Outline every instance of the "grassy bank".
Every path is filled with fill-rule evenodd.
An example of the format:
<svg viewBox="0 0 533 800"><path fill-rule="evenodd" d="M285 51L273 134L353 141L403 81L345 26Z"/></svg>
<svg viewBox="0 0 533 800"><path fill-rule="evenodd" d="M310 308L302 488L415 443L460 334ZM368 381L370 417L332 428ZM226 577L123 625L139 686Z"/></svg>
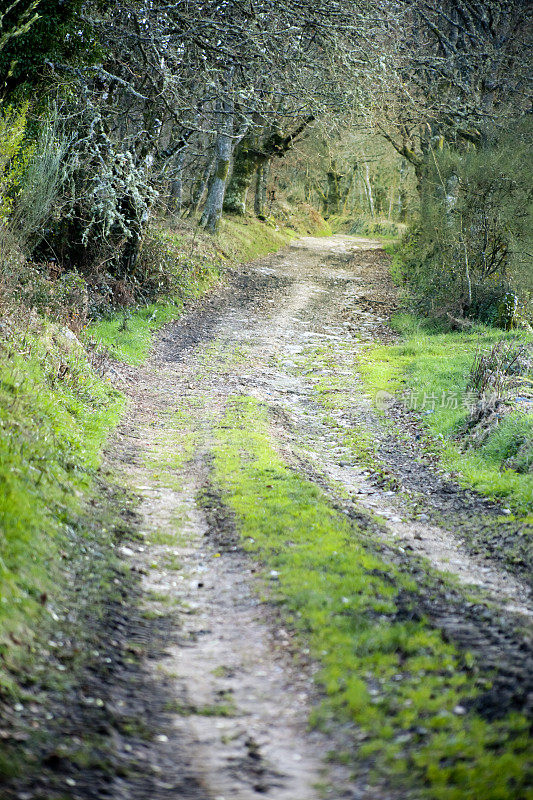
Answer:
<svg viewBox="0 0 533 800"><path fill-rule="evenodd" d="M253 398L239 397L232 402L218 428L214 459L214 478L223 498L235 513L244 547L263 563L273 596L283 610L286 620L322 667L317 679L326 697L314 723L326 726L331 719L342 723L351 743L346 752L333 755L370 772L370 781L391 780L399 791L417 788L417 796L441 800L505 800L527 797L526 767L528 755L527 720L519 714L509 713L490 723L468 708L470 702L490 684L490 678L472 654L460 652L413 609L418 607L419 593L429 590L405 569L399 569L383 557L380 545L342 514L333 509L319 489L287 467L270 444L266 414Z"/></svg>
<svg viewBox="0 0 533 800"><path fill-rule="evenodd" d="M10 684L9 670L20 653L19 644L27 651L34 630L56 613L57 587L68 579L64 554L86 497L91 493L103 443L121 414L124 398L107 383L96 375L82 346L69 331L31 314L23 328L13 312L4 316L0 346L0 495L0 657L4 666L0 673L0 690Z"/></svg>
<svg viewBox="0 0 533 800"><path fill-rule="evenodd" d="M432 448L437 447L442 465L457 474L461 482L491 497L503 499L517 514L526 515L533 521L533 414L526 412L527 404L516 405L516 410L503 415L499 423L492 427L481 444L473 446L471 439L462 435L474 398L468 384L468 376L478 348L487 349L499 341L531 345L533 338L530 334L513 331L507 333L477 323L466 332L441 332L428 322L409 314L399 314L392 319L392 326L402 337L396 345L372 347L366 350L360 360L360 369L367 387L373 395L382 390L392 393L416 413L421 424L432 438ZM532 395L527 379L521 388L514 391L514 395Z"/></svg>
<svg viewBox="0 0 533 800"><path fill-rule="evenodd" d="M389 242L397 242L401 236L405 233L407 226L403 223L391 221L385 218L377 219L366 215L352 216L339 215L341 216L332 216L328 218L328 222L334 233L344 233L349 235L379 239L385 243Z"/></svg>
<svg viewBox="0 0 533 800"><path fill-rule="evenodd" d="M226 217L222 220L220 230L216 240L218 245L225 255L235 261L246 262L276 251L290 243L294 238L307 235L319 236L332 234L332 228L312 207L305 207L294 214L288 209L277 218L271 217L263 222L254 217Z"/></svg>

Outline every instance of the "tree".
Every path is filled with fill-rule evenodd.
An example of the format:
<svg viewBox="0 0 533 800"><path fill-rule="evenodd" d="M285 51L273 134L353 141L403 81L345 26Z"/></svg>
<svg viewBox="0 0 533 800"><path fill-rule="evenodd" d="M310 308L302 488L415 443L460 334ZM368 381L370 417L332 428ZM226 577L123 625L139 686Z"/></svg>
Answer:
<svg viewBox="0 0 533 800"><path fill-rule="evenodd" d="M246 212L246 198L254 176L258 170L262 170L263 178L268 169L271 159L283 157L291 148L302 133L314 120L314 115L306 115L287 135L282 133L280 120L276 119L272 126L262 128L258 125L253 125L239 143L235 150L231 178L225 195L224 210L230 213L241 215ZM260 206L259 216L263 213Z"/></svg>
<svg viewBox="0 0 533 800"><path fill-rule="evenodd" d="M83 0L13 0L0 16L0 98L25 97L33 94L37 86L45 86L51 62L60 61L65 64L81 66L94 63L101 55L91 27L82 12Z"/></svg>

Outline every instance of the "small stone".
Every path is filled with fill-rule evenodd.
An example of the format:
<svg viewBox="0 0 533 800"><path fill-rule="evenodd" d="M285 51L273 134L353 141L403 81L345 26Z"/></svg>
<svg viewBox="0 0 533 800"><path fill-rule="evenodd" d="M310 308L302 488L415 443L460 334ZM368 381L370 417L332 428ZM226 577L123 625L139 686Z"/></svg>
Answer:
<svg viewBox="0 0 533 800"><path fill-rule="evenodd" d="M168 742L168 736L164 735L165 734L160 734L155 737L157 741L162 742Z"/></svg>
<svg viewBox="0 0 533 800"><path fill-rule="evenodd" d="M462 706L460 705L456 705L453 710L454 714L459 715L463 715L466 713L466 709Z"/></svg>

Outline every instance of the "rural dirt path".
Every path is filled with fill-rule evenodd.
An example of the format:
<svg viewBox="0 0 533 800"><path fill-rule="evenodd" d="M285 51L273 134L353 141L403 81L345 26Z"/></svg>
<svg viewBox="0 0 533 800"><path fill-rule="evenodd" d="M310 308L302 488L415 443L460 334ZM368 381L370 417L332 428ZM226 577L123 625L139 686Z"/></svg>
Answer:
<svg viewBox="0 0 533 800"><path fill-rule="evenodd" d="M124 559L141 572L145 618L172 617L160 646L143 665L151 680L166 683L165 728L137 758L146 762L152 776L151 798L202 798L206 800L305 800L384 797L365 781L325 762L325 755L337 745L326 734L307 730L308 717L315 701L314 666L301 652L295 660L293 641L272 608L262 600L255 564L240 550L222 511L198 501L208 485L214 425L233 396L253 396L268 409L273 444L289 464L320 485L338 506L379 516L381 535L405 553L425 557L434 569L452 574L459 583L482 589L504 614L526 620L533 615L533 601L528 587L496 561L474 554L460 535L460 517L484 519L496 513L488 503L452 485L417 457L416 442L394 443L390 428L383 426L357 376L357 353L387 329L383 298L393 294L379 242L340 235L328 238L304 238L278 254L249 265L206 302L164 330L146 367L124 372L130 408L109 451L109 460L141 499L143 544L123 548ZM462 634L487 649L487 659L502 662L502 646L521 681L527 669L522 646L489 627L481 632L475 621L445 608L433 609L437 623L460 642ZM372 437L383 462L397 478L395 488L378 480L378 472L359 462L345 441L344 431L358 425ZM117 777L110 797L145 798L146 788Z"/></svg>

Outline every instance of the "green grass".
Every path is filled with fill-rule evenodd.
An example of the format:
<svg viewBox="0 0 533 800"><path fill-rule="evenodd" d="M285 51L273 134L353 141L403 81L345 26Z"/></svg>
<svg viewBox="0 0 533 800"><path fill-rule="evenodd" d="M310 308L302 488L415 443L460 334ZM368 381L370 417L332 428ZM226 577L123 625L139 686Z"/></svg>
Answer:
<svg viewBox="0 0 533 800"><path fill-rule="evenodd" d="M392 321L393 326L402 336L402 341L397 345L372 347L364 352L360 360L360 370L368 390L374 394L380 390L402 393L407 403L423 411L423 422L431 436L440 443L440 460L446 468L458 473L464 484L494 498L505 498L519 514L531 513L533 506L533 476L507 467L505 462L516 454L517 447L527 438L533 439L533 415L516 412L505 416L481 447L464 451L457 433L468 418L468 404L471 400L467 393L467 378L478 346L488 347L501 339L533 342L531 335L514 332L507 333L478 324L466 333L443 333L431 328L413 315L399 314Z"/></svg>
<svg viewBox="0 0 533 800"><path fill-rule="evenodd" d="M272 218L262 221L252 216L235 217L227 216L222 219L221 225L215 241L225 254L236 261L246 262L274 252L290 243L293 239L303 235L331 235L331 227L317 215L313 216L301 213L288 216L283 222Z"/></svg>
<svg viewBox="0 0 533 800"><path fill-rule="evenodd" d="M94 473L99 464L101 447L109 431L117 422L123 407L123 397L106 382L96 377L82 348L67 338L57 327L42 321L33 321L25 331L13 323L10 338L1 342L0 377L0 626L0 653L5 666L9 664L8 655L14 640L25 640L43 617L48 617L49 599L53 598L61 562L61 552L69 526L80 510L84 499L90 490ZM6 672L0 669L0 690L9 679Z"/></svg>
<svg viewBox="0 0 533 800"><path fill-rule="evenodd" d="M214 478L223 498L235 513L244 547L264 564L266 579L270 575L271 595L284 611L286 623L294 628L322 668L317 678L327 698L312 720L315 724L348 723L354 737L351 760L368 759L375 767L374 781L387 776L401 792L416 786L416 796L440 800L516 800L527 797L526 760L531 753L526 718L512 713L491 724L472 712L456 713L455 709L487 687L487 676L471 654L460 653L424 620L416 621L399 613L400 597L416 608L418 588L413 578L381 558L378 546L342 514L333 509L318 488L287 467L270 445L266 415L253 398L239 397L231 401L218 429L214 457Z"/></svg>

